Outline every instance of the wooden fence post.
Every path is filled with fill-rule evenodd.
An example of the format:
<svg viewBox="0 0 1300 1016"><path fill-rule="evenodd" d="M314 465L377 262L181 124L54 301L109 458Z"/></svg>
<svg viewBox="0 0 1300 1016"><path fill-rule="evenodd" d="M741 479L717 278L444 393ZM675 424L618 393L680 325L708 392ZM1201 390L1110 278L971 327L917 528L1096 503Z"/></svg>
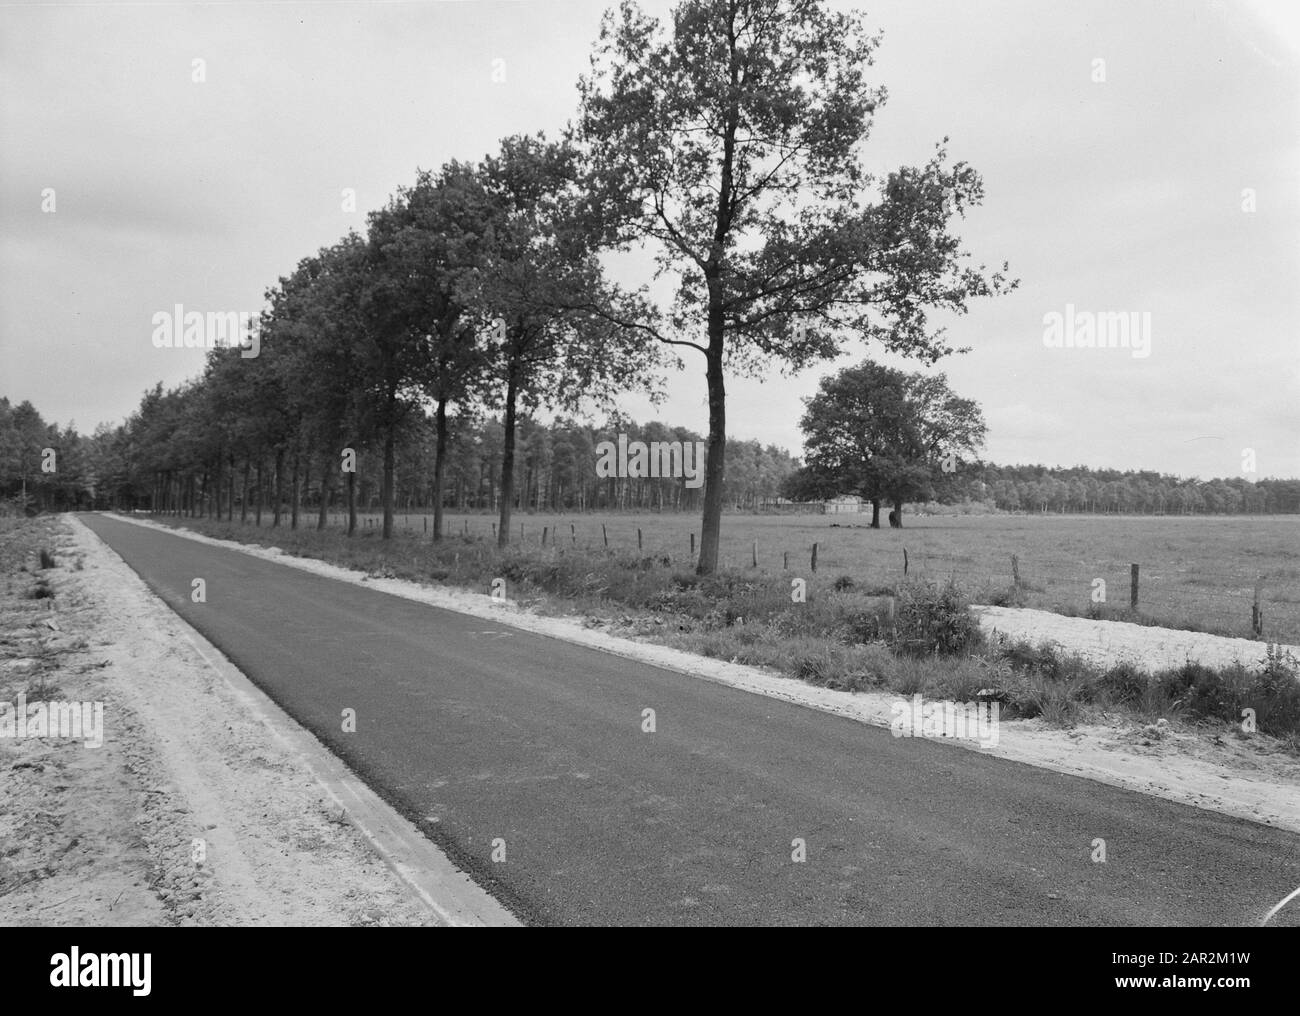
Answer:
<svg viewBox="0 0 1300 1016"><path fill-rule="evenodd" d="M546 543L549 527L544 526L541 541L541 545L544 549Z"/></svg>
<svg viewBox="0 0 1300 1016"><path fill-rule="evenodd" d="M607 550L608 547L608 537L606 524L602 523L602 531L603 535L604 545Z"/></svg>
<svg viewBox="0 0 1300 1016"><path fill-rule="evenodd" d="M817 569L818 543L814 543L812 548L811 557L811 571L815 573Z"/></svg>
<svg viewBox="0 0 1300 1016"><path fill-rule="evenodd" d="M909 568L908 552L907 552L906 548L903 548L904 566L904 576L907 576Z"/></svg>
<svg viewBox="0 0 1300 1016"><path fill-rule="evenodd" d="M576 529L575 525L571 523L571 534L572 544L576 547Z"/></svg>
<svg viewBox="0 0 1300 1016"><path fill-rule="evenodd" d="M1011 557L1013 580L1014 587L1018 589L1021 583L1018 560L1018 556L1014 554Z"/></svg>
<svg viewBox="0 0 1300 1016"><path fill-rule="evenodd" d="M788 551L783 551L783 570L787 572L789 568L788 559Z"/></svg>
<svg viewBox="0 0 1300 1016"><path fill-rule="evenodd" d="M1262 608L1260 601L1262 588L1266 575L1261 574L1257 579L1254 589L1254 600L1252 608L1252 630L1255 636L1263 636L1264 622Z"/></svg>
<svg viewBox="0 0 1300 1016"><path fill-rule="evenodd" d="M757 568L757 542L758 541L754 540L752 546L752 567Z"/></svg>
<svg viewBox="0 0 1300 1016"><path fill-rule="evenodd" d="M1131 565L1131 584L1130 605L1131 609L1137 610L1139 601L1139 566L1136 562Z"/></svg>
<svg viewBox="0 0 1300 1016"><path fill-rule="evenodd" d="M693 558L695 554L695 535L692 531L689 535L690 537L690 553Z"/></svg>
<svg viewBox="0 0 1300 1016"><path fill-rule="evenodd" d="M640 552L643 548L642 530L639 526L637 530L638 540L638 551Z"/></svg>

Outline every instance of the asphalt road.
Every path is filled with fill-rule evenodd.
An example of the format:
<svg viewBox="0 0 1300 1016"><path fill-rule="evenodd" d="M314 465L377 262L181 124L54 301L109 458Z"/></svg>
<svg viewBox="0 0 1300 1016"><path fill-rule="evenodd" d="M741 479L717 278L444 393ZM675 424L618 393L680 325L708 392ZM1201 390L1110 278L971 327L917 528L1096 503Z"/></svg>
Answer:
<svg viewBox="0 0 1300 1016"><path fill-rule="evenodd" d="M94 515L82 517L167 603L231 658L249 677L526 922L544 924L1240 925L1254 922L1300 883L1300 836L918 738L895 739L888 731L770 699L122 522ZM195 577L205 579L207 603L190 602ZM356 732L342 731L344 709L356 710ZM1106 840L1106 863L1092 861L1096 838ZM644 709L655 710L655 733L642 732ZM795 839L805 842L806 861L794 861Z"/></svg>

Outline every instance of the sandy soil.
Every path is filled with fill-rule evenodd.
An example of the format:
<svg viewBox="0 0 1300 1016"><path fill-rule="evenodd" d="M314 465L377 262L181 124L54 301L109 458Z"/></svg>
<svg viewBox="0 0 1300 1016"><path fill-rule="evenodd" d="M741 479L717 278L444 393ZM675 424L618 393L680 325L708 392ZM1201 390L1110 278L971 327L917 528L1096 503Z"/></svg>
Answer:
<svg viewBox="0 0 1300 1016"><path fill-rule="evenodd" d="M1002 721L997 744L981 747L974 741L953 742L954 749L978 751L1294 831L1300 833L1300 760L1282 750L1277 740L1224 725L1215 731L1186 727L1176 722L1153 729L1117 716L1105 723L1062 730L1039 720ZM773 672L700 657L657 644L617 637L581 619L542 616L484 594L367 575L319 561L286 555L280 550L239 544L120 515L125 521L162 528L211 545L223 546L317 574L371 587L393 594L582 644L754 692L881 726L889 726L898 695L883 693L850 693L815 687ZM1161 647L1168 630L1129 625ZM1077 620L1045 615L1058 621Z"/></svg>
<svg viewBox="0 0 1300 1016"><path fill-rule="evenodd" d="M1104 668L1126 661L1151 672L1178 667L1190 660L1212 666L1225 666L1236 663L1257 667L1264 661L1266 642L1121 622L1070 617L1034 609L976 606L971 609L978 614L981 626L986 632L998 631L1015 640L1028 640L1035 644L1048 643ZM1282 645L1278 647L1300 660L1300 646Z"/></svg>
<svg viewBox="0 0 1300 1016"><path fill-rule="evenodd" d="M60 567L46 572L57 594L52 600L23 600L17 583L0 600L0 701L12 702L40 676L61 700L104 702L104 743L97 748L71 738L0 739L0 926L197 925L422 925L438 923L433 912L385 865L298 759L281 745L201 656L172 613L84 526L72 519L56 549ZM73 570L78 555L85 570Z"/></svg>

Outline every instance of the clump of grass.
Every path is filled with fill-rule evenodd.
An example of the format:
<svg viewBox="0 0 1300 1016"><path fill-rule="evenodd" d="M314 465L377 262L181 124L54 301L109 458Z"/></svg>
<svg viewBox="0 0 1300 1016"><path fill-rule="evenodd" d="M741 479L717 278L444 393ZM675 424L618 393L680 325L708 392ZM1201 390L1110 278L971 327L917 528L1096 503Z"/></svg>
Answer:
<svg viewBox="0 0 1300 1016"><path fill-rule="evenodd" d="M1168 702L1170 710L1180 710L1191 718L1221 720L1236 724L1242 723L1245 710L1252 710L1257 731L1284 738L1300 732L1300 661L1274 647L1268 650L1262 668L1253 670L1239 664L1222 668L1214 668L1192 662L1161 672L1152 679L1152 688L1146 705Z"/></svg>
<svg viewBox="0 0 1300 1016"><path fill-rule="evenodd" d="M1139 702L1146 691L1149 683L1149 678L1147 674L1130 663L1123 662L1109 668L1103 672L1099 680L1099 686L1110 701L1117 705L1127 706Z"/></svg>
<svg viewBox="0 0 1300 1016"><path fill-rule="evenodd" d="M906 655L955 655L978 647L983 641L978 622L971 614L968 602L951 578L943 585L922 581L906 585L899 592L894 623L889 639L892 649Z"/></svg>
<svg viewBox="0 0 1300 1016"><path fill-rule="evenodd" d="M47 580L43 578L39 578L35 584L26 591L25 598L36 600L43 599L49 599L54 597L54 590Z"/></svg>

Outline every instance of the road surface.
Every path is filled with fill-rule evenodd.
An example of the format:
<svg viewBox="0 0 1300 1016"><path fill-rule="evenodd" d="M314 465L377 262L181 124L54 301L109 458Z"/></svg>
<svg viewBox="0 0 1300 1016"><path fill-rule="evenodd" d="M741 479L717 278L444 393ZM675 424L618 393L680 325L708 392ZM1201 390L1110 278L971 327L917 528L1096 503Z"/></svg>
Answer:
<svg viewBox="0 0 1300 1016"><path fill-rule="evenodd" d="M99 515L80 516L163 599L477 880L528 923L555 925L719 924L806 925L1235 925L1252 923L1300 884L1300 836L1224 816L881 729L306 572ZM206 603L191 602L193 579L206 582ZM344 710L355 710L355 732L344 731ZM1093 861L1097 839L1105 840L1106 862ZM654 710L654 733L643 731L646 709ZM1297 923L1286 911L1275 922Z"/></svg>

